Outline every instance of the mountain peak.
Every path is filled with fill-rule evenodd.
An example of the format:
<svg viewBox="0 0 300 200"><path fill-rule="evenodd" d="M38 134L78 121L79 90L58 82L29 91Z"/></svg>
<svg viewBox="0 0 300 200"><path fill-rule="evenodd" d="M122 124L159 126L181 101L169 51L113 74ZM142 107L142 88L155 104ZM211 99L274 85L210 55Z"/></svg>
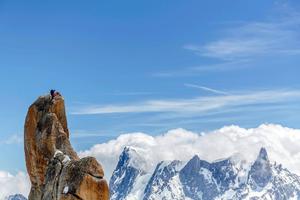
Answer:
<svg viewBox="0 0 300 200"><path fill-rule="evenodd" d="M190 159L186 165L189 166L199 168L197 167L202 167L207 168L209 165L209 163L203 160L202 161L198 155L194 155L196 156L193 156L191 160Z"/></svg>
<svg viewBox="0 0 300 200"><path fill-rule="evenodd" d="M147 165L147 160L143 157L142 150L140 149L129 146L125 146L119 158L118 164L113 172L109 185L110 185L111 200L116 200L123 199L130 193L134 186L134 184L137 178L144 175L145 173L145 169Z"/></svg>
<svg viewBox="0 0 300 200"><path fill-rule="evenodd" d="M263 147L262 147L259 152L259 154L257 158L257 159L261 159L265 161L266 161L270 160L268 158L267 150Z"/></svg>
<svg viewBox="0 0 300 200"><path fill-rule="evenodd" d="M127 159L129 159L131 154L132 151L133 153L134 149L133 148L129 146L125 146L120 156L120 158Z"/></svg>
<svg viewBox="0 0 300 200"><path fill-rule="evenodd" d="M199 165L201 161L200 157L198 155L194 155L192 158L192 159L189 160L191 161L187 162L191 165Z"/></svg>
<svg viewBox="0 0 300 200"><path fill-rule="evenodd" d="M122 152L122 155L128 157L134 156L138 154L139 154L138 149L135 148L131 146L125 146Z"/></svg>
<svg viewBox="0 0 300 200"><path fill-rule="evenodd" d="M267 152L265 148L261 148L256 160L251 167L249 174L248 182L249 182L252 189L258 191L262 190L262 188L263 188L268 184L272 177L272 171L270 162L268 158Z"/></svg>
<svg viewBox="0 0 300 200"><path fill-rule="evenodd" d="M129 146L125 146L119 158L119 162L118 165L126 166L130 166L136 169L145 170L146 170L149 168L149 164L145 158L144 155L145 152L141 149L136 148Z"/></svg>

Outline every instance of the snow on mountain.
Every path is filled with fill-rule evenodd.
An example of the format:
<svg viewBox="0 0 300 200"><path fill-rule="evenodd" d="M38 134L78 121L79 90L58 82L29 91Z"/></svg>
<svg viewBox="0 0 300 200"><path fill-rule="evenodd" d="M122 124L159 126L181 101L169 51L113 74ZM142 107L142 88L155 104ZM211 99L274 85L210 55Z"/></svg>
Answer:
<svg viewBox="0 0 300 200"><path fill-rule="evenodd" d="M283 168L281 164L271 163L268 158L268 155L266 149L262 148L257 158L251 167L248 173L248 178L246 184L241 184L237 187L231 188L223 194L222 194L216 199L223 199L221 200L230 199L234 200L247 199L264 199L279 200L296 199L300 199L300 177L295 174L291 173L288 169Z"/></svg>
<svg viewBox="0 0 300 200"><path fill-rule="evenodd" d="M6 200L6 199L9 195L16 194L21 194L25 196L26 196L29 194L30 188L30 184L29 177L23 172L18 172L18 173L14 175L8 172L4 171L0 171L0 186L1 184L0 191L0 200Z"/></svg>
<svg viewBox="0 0 300 200"><path fill-rule="evenodd" d="M238 159L239 157L235 155L226 159L210 162L201 159L197 154L187 162L177 161L179 160L160 162L153 171L144 171L140 168L133 167L130 163L134 163L133 159L142 157L135 155L140 153L130 148L126 147L121 155L117 166L110 181L112 200L160 200L225 200L230 199L234 200L251 199L251 200L260 199L282 200L289 199L300 199L300 177L292 173L287 169L283 168L281 164L272 163L269 159L266 148L261 148L257 157L251 162L247 162Z"/></svg>
<svg viewBox="0 0 300 200"><path fill-rule="evenodd" d="M141 154L137 153L136 149L128 147L125 147L124 150L120 156L116 169L113 174L110 180L110 184L109 184L111 196L111 200L122 200L130 196L137 199L141 195L142 195L141 191L141 187L146 184L143 180L146 178L146 180L148 179L146 171L147 167L146 161Z"/></svg>
<svg viewBox="0 0 300 200"><path fill-rule="evenodd" d="M227 126L220 129L208 132L198 133L189 131L182 129L173 129L161 135L153 136L143 133L122 134L117 138L106 143L94 145L91 149L80 153L80 156L93 156L97 158L103 166L106 173L106 177L109 179L118 162L118 157L126 146L129 146L138 149L144 150L143 156L147 162L147 167L152 168L148 170L154 171L155 167L159 162L167 160L180 160L186 162L191 159L194 155L198 155L201 159L209 162L233 156L238 156L240 160L250 162L255 159L261 147L265 147L269 154L269 159L273 162L275 161L281 163L292 172L300 175L300 130L287 128L280 125L270 124L263 124L256 128L245 129L237 126Z"/></svg>
<svg viewBox="0 0 300 200"><path fill-rule="evenodd" d="M202 199L226 199L254 199L258 197L276 199L280 199L280 194L286 199L298 198L298 176L294 174L300 174L300 130L288 128L273 124L263 124L256 128L246 129L236 126L227 126L214 131L203 133L197 133L181 129L171 130L162 135L152 136L142 133L123 134L116 139L103 144L96 145L89 150L82 152L81 156L93 155L101 161L108 176L113 175L110 182L113 199L121 198L125 200L170 199ZM118 157L127 145L133 150L128 151L129 160L125 166L115 168L120 162ZM178 160L182 165L182 169L175 169L172 162ZM118 189L123 187L122 183L131 183L122 191ZM119 180L123 175L127 180ZM133 178L129 176L130 172L134 174ZM113 185L116 180L119 187Z"/></svg>
<svg viewBox="0 0 300 200"><path fill-rule="evenodd" d="M180 187L180 183L178 173L181 169L183 165L184 164L180 161L176 160L171 162L167 161L163 161L158 164L145 189L144 192L143 200L154 200L159 199L160 196L163 196L169 199L172 199L177 200L182 199L184 195L183 192L182 188Z"/></svg>
<svg viewBox="0 0 300 200"><path fill-rule="evenodd" d="M23 196L24 195L18 194L14 194L16 195L11 195L4 199L7 200L26 200L28 199Z"/></svg>

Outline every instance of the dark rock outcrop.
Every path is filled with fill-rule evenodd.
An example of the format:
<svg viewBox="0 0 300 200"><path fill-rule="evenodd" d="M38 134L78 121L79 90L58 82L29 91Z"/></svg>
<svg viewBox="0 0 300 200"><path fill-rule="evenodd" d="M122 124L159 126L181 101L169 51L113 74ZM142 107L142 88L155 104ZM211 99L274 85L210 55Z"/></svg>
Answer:
<svg viewBox="0 0 300 200"><path fill-rule="evenodd" d="M261 149L257 158L253 165L252 164L251 169L249 173L249 183L253 189L257 190L261 190L263 188L268 184L272 177L272 176L271 164L268 158L267 152L265 148L261 148Z"/></svg>
<svg viewBox="0 0 300 200"><path fill-rule="evenodd" d="M67 120L65 110L64 100L62 96L56 96L52 99L50 95L46 95L38 98L29 108L26 118L24 130L24 143L27 170L29 175L32 186L29 196L29 200L92 200L105 200L109 199L109 191L108 186L104 178L104 173L102 168L95 158L89 157L80 159L72 147L69 140L69 132L67 124Z"/></svg>

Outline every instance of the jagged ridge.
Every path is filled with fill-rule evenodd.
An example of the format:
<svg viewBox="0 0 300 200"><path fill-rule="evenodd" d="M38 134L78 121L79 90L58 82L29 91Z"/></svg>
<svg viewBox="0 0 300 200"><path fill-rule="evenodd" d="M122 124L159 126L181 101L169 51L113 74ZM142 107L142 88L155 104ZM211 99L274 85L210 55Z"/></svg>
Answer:
<svg viewBox="0 0 300 200"><path fill-rule="evenodd" d="M228 199L238 200L245 199L272 199L276 200L289 199L300 199L300 177L292 173L285 169L280 165L272 164L269 160L267 152L265 148L261 149L255 161L249 166L245 166L243 161L237 161L231 158L226 159L211 163L200 159L197 155L185 164L180 161L164 161L158 164L154 172L146 172L141 169L126 165L132 158L128 146L122 153L118 164L114 172L110 183L112 196L111 200L127 200L132 199L154 200L158 199L171 200L180 200L184 199L203 200ZM134 171L139 175L130 176L128 171ZM127 187L125 183L132 183ZM140 192L136 192L139 188ZM122 192L126 189L126 193Z"/></svg>

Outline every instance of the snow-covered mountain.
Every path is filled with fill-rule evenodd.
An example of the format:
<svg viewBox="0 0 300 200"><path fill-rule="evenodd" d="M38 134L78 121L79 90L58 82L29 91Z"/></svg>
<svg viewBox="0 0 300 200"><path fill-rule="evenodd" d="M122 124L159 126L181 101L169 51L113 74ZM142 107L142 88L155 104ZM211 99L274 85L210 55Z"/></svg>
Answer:
<svg viewBox="0 0 300 200"><path fill-rule="evenodd" d="M6 198L5 200L26 200L28 199L23 196L24 195L18 194L14 194L16 195L11 195Z"/></svg>
<svg viewBox="0 0 300 200"><path fill-rule="evenodd" d="M261 148L258 157L250 163L240 159L238 155L234 155L229 158L212 162L208 162L201 159L196 155L187 162L177 161L179 160L169 161L163 161L158 164L154 170L146 170L143 168L146 161L145 155L134 148L126 147L120 156L119 161L110 181L111 200L188 200L225 200L230 199L234 200L249 199L253 200L260 199L284 200L291 199L300 199L300 177L286 169L280 164L273 163L269 160L266 148Z"/></svg>
<svg viewBox="0 0 300 200"><path fill-rule="evenodd" d="M134 193L136 186L136 185L140 180L146 173L141 169L140 164L144 160L138 158L139 155L134 149L126 147L125 146L124 150L120 156L119 161L112 177L111 176L110 185L110 190L113 191L117 191L112 193L111 194L111 199L124 199ZM141 189L142 185L138 187L139 191Z"/></svg>

